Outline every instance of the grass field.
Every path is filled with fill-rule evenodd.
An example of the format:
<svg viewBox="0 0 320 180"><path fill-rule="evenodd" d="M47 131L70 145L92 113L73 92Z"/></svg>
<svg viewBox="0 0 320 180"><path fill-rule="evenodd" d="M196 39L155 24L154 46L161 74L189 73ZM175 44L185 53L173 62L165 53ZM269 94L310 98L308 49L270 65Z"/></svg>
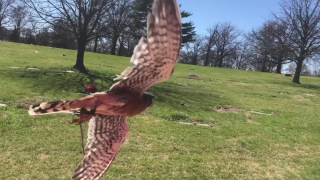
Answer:
<svg viewBox="0 0 320 180"><path fill-rule="evenodd" d="M154 87L151 91L156 97L156 102L147 112L130 120L130 137L104 179L302 179L320 179L320 78L302 78L302 85L294 85L289 78L275 74L249 72L184 65L178 65L175 75L170 81ZM75 73L63 73L73 65L75 57L75 51L27 45L0 42L0 103L9 105L0 109L0 179L70 179L73 171L82 158L80 143L79 127L69 124L72 116L55 116L36 118L29 117L26 110L27 105L45 100L71 99L83 96L83 85L89 81L88 77ZM113 77L121 72L129 63L128 58L86 53L86 65L96 76L100 90L106 90L112 83ZM180 122L193 122L210 125L209 127L184 124ZM39 70L26 68L38 68Z"/></svg>

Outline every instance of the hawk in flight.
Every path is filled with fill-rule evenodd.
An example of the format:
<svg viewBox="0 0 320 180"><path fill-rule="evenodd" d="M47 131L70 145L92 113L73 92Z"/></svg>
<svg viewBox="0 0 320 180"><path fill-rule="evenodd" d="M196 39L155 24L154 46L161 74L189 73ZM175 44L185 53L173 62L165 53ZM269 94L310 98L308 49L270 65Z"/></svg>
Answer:
<svg viewBox="0 0 320 180"><path fill-rule="evenodd" d="M34 116L57 113L75 113L79 114L79 118L75 123L81 123L89 121L88 136L84 158L82 162L74 172L73 179L80 180L99 179L105 173L115 157L126 138L128 133L128 129L127 118L138 114L142 112L152 104L153 97L145 92L154 85L169 79L173 73L176 65L179 54L181 42L181 17L178 4L175 0L154 0L152 10L148 17L147 32L147 37L142 37L135 49L131 61L134 65L128 68L117 78L118 82L113 85L108 92L96 93L77 100L69 101L46 102L36 105L32 105L29 110L29 114Z"/></svg>

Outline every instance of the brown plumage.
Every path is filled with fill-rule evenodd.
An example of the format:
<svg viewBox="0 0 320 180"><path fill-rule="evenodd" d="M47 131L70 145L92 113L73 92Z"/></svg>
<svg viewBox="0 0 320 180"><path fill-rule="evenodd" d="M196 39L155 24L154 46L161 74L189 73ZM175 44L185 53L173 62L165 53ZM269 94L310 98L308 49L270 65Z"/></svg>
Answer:
<svg viewBox="0 0 320 180"><path fill-rule="evenodd" d="M86 85L85 86L85 92L91 94L89 93L94 93L98 90L97 89L95 84L88 84Z"/></svg>
<svg viewBox="0 0 320 180"><path fill-rule="evenodd" d="M152 104L153 96L144 92L154 85L169 79L173 73L179 55L181 36L181 21L180 12L176 0L154 0L152 11L149 15L148 20L148 33L147 38L142 37L135 49L131 61L134 65L128 68L117 78L118 82L114 84L108 92L97 93L77 100L67 101L47 102L31 106L29 112L30 115L42 115L56 113L75 113L79 114L79 118L73 122L77 123L82 123L89 120L88 138L83 161L76 170L73 179L99 179L108 168L118 152L128 133L127 118L138 114L142 112Z"/></svg>

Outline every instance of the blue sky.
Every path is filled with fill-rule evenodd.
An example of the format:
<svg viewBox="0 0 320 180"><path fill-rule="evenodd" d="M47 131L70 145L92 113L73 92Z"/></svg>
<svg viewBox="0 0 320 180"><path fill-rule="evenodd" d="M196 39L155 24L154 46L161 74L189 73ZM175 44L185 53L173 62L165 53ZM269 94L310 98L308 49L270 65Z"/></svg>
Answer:
<svg viewBox="0 0 320 180"><path fill-rule="evenodd" d="M208 28L216 23L229 22L237 27L240 31L245 32L251 31L254 28L261 26L264 22L272 17L272 12L275 12L279 11L279 5L282 0L178 0L181 5L183 10L187 10L193 14L190 19L194 22L198 34L205 34Z"/></svg>

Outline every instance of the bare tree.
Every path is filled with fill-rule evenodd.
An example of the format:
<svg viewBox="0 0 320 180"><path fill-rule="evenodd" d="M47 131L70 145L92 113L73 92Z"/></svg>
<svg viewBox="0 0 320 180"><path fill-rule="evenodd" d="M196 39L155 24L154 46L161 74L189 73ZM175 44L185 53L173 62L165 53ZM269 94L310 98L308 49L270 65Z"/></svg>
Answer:
<svg viewBox="0 0 320 180"><path fill-rule="evenodd" d="M271 21L270 24L273 28L273 32L272 35L274 39L274 42L273 49L271 52L272 59L273 61L276 65L276 73L281 74L283 65L284 64L290 63L293 55L293 53L289 45L289 40L291 33L292 32L288 31L288 26L280 21Z"/></svg>
<svg viewBox="0 0 320 180"><path fill-rule="evenodd" d="M54 47L70 49L75 49L76 47L76 39L73 34L69 31L65 30L64 26L68 26L68 24L64 19L60 19L60 20L55 21L53 25L51 25L51 38L50 36L51 45Z"/></svg>
<svg viewBox="0 0 320 180"><path fill-rule="evenodd" d="M76 38L77 42L77 56L76 63L73 67L81 72L87 73L84 63L84 56L86 48L87 43L97 36L96 35L102 32L103 28L100 24L105 24L106 16L109 9L113 2L113 0L52 0L24 0L27 5L32 8L41 19L47 23L52 25L56 20L63 19L68 24L65 28L73 33Z"/></svg>
<svg viewBox="0 0 320 180"><path fill-rule="evenodd" d="M200 63L202 50L203 48L203 38L199 37L201 36L196 36L196 39L195 37L194 42L190 42L185 44L182 54L182 62L185 63L190 64L197 65Z"/></svg>
<svg viewBox="0 0 320 180"><path fill-rule="evenodd" d="M11 22L12 23L14 28L10 39L16 42L18 42L20 39L20 37L23 26L25 26L27 22L27 16L28 14L27 9L25 6L21 5L18 5L14 7L13 8L10 16Z"/></svg>
<svg viewBox="0 0 320 180"><path fill-rule="evenodd" d="M211 62L211 59L212 49L214 45L215 41L215 35L216 33L215 28L211 28L209 29L208 30L208 35L204 38L206 39L205 48L205 53L204 66L209 66Z"/></svg>
<svg viewBox="0 0 320 180"><path fill-rule="evenodd" d="M237 44L236 40L238 36L235 29L231 24L226 23L224 24L217 24L208 30L208 34L205 39L206 39L205 50L206 48L205 56L204 65L207 66L210 64L218 67L222 67L225 59L229 56L229 57L233 55L234 55L235 49L235 48Z"/></svg>
<svg viewBox="0 0 320 180"><path fill-rule="evenodd" d="M253 65L255 66L255 69L264 72L271 72L274 65L272 61L272 55L271 55L274 48L274 44L275 40L274 35L273 37L274 29L272 23L268 22L266 23L265 23L261 29L252 31L253 32L249 34L248 39L251 43L252 48L257 57L253 60L255 61Z"/></svg>
<svg viewBox="0 0 320 180"><path fill-rule="evenodd" d="M242 42L238 43L237 47L236 45L236 50L234 56L234 61L232 65L232 67L236 69L247 70L250 68L250 61L252 58L252 54L250 50L249 42L248 42L244 40Z"/></svg>
<svg viewBox="0 0 320 180"><path fill-rule="evenodd" d="M117 44L119 41L122 34L128 27L129 26L130 14L131 5L132 5L130 0L119 0L114 3L114 4L110 9L108 17L107 29L108 29L111 40L111 51L110 49L111 54L115 55L116 53ZM122 43L125 41L121 41ZM123 47L119 47L120 49Z"/></svg>
<svg viewBox="0 0 320 180"><path fill-rule="evenodd" d="M237 44L236 40L238 36L236 32L235 27L230 24L226 23L227 24L217 24L214 29L215 34L214 37L214 46L215 50L214 51L215 57L215 61L214 65L217 67L222 67L225 59L228 57L230 57L235 54Z"/></svg>
<svg viewBox="0 0 320 180"><path fill-rule="evenodd" d="M30 15L29 14L27 21L26 28L24 28L24 35L25 37L24 42L28 44L36 44L37 40L36 41L36 37L38 30L38 23L37 19L34 18Z"/></svg>
<svg viewBox="0 0 320 180"><path fill-rule="evenodd" d="M307 76L311 76L313 72L312 71L306 62L302 65L301 75ZM290 74L294 74L295 73L297 64L295 63L290 63L287 69L287 70Z"/></svg>
<svg viewBox="0 0 320 180"><path fill-rule="evenodd" d="M305 60L312 57L320 51L320 0L284 0L282 7L282 15L281 19L283 23L286 23L289 28L289 30L292 34L289 39L289 43L288 44L294 53L294 59L296 63L296 67L295 74L293 80L294 83L300 83L300 76L303 69L303 65Z"/></svg>
<svg viewBox="0 0 320 180"><path fill-rule="evenodd" d="M247 38L251 43L252 49L254 54L256 54L256 58L251 62L254 62L255 69L264 72L273 72L274 70L278 73L281 73L283 63L284 64L289 63L292 55L291 49L288 45L290 33L286 25L277 21L267 21L261 28L257 30L252 31Z"/></svg>
<svg viewBox="0 0 320 180"><path fill-rule="evenodd" d="M6 21L9 15L10 8L14 2L14 0L0 0L0 38L2 38L2 31L3 25L8 21Z"/></svg>

